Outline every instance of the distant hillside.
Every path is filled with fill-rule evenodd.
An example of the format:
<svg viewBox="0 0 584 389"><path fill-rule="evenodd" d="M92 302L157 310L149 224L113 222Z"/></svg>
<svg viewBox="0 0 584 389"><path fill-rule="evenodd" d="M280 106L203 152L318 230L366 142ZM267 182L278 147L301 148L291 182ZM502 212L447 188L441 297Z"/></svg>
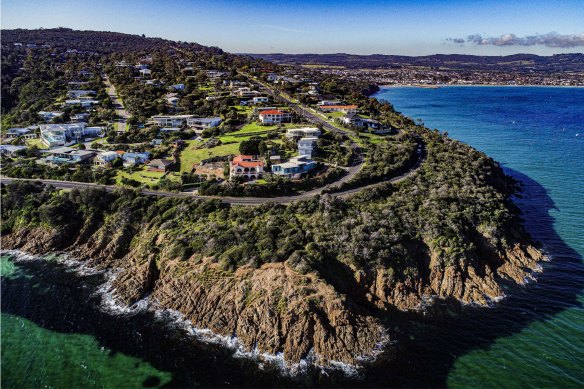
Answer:
<svg viewBox="0 0 584 389"><path fill-rule="evenodd" d="M289 54L275 53L273 54L249 54L253 56L280 64L342 66L348 68L381 68L421 66L435 68L489 70L540 71L556 72L577 71L584 71L584 54L579 53L573 54L561 54L550 56L541 56L529 54L519 54L507 56L482 56L451 54L446 55L440 54L416 57L392 55L355 55L342 53L330 54Z"/></svg>

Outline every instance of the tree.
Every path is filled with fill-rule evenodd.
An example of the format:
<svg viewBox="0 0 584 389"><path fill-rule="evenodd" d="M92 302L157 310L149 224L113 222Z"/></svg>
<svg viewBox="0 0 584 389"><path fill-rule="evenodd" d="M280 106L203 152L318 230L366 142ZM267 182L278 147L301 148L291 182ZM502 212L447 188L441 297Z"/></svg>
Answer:
<svg viewBox="0 0 584 389"><path fill-rule="evenodd" d="M239 148L240 153L246 155L257 155L261 154L259 149L263 149L265 152L265 146L259 147L265 142L261 138L257 137L253 137L241 142Z"/></svg>

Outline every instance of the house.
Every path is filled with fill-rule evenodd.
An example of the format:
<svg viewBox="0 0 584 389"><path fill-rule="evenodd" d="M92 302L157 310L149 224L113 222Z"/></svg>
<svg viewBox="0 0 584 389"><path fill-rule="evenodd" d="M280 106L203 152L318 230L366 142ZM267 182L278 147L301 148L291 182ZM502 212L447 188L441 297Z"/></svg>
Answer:
<svg viewBox="0 0 584 389"><path fill-rule="evenodd" d="M86 123L72 123L70 124L43 124L39 125L41 136L41 142L46 146L50 148L58 146L63 146L77 142L81 139L87 137L102 137L104 134L104 127L86 127Z"/></svg>
<svg viewBox="0 0 584 389"><path fill-rule="evenodd" d="M259 118L262 124L276 124L284 122L289 122L291 119L291 114L285 111L274 109L276 110L264 110L259 113Z"/></svg>
<svg viewBox="0 0 584 389"><path fill-rule="evenodd" d="M282 159L280 155L273 155L269 157L269 160L271 164L275 164L280 163Z"/></svg>
<svg viewBox="0 0 584 389"><path fill-rule="evenodd" d="M258 91L252 90L248 87L242 87L233 92L235 95L244 98L250 98L256 96L260 94Z"/></svg>
<svg viewBox="0 0 584 389"><path fill-rule="evenodd" d="M143 76L149 76L147 77L151 76L151 70L146 68L143 68L139 70L140 75Z"/></svg>
<svg viewBox="0 0 584 389"><path fill-rule="evenodd" d="M357 111L358 106L356 105L323 105L318 108L323 112L331 113L334 112L342 112L346 114L352 113L356 113Z"/></svg>
<svg viewBox="0 0 584 389"><path fill-rule="evenodd" d="M185 85L181 83L182 84L175 84L170 86L170 88L171 88L178 91L184 91L185 89Z"/></svg>
<svg viewBox="0 0 584 389"><path fill-rule="evenodd" d="M355 113L350 113L340 118L342 122L349 125L353 125L357 127L363 127L372 130L376 130L380 128L381 124L376 120L361 117Z"/></svg>
<svg viewBox="0 0 584 389"><path fill-rule="evenodd" d="M48 154L48 156L40 159L37 163L53 166L67 164L79 164L90 163L96 154L95 151L87 150L81 150L68 147L61 147L50 150L46 150L40 151L44 154Z"/></svg>
<svg viewBox="0 0 584 389"><path fill-rule="evenodd" d="M38 114L40 116L46 121L50 121L57 117L63 116L64 112L52 111L39 111Z"/></svg>
<svg viewBox="0 0 584 389"><path fill-rule="evenodd" d="M20 152L27 149L27 147L25 146L4 145L0 145L0 154L3 155L12 156L16 155Z"/></svg>
<svg viewBox="0 0 584 389"><path fill-rule="evenodd" d="M71 121L74 122L87 122L89 118L90 114L88 113L79 113L71 115Z"/></svg>
<svg viewBox="0 0 584 389"><path fill-rule="evenodd" d="M167 97L166 100L167 104L173 108L175 108L177 107L180 100L180 98L176 96L170 96L172 97Z"/></svg>
<svg viewBox="0 0 584 389"><path fill-rule="evenodd" d="M267 81L272 82L277 80L279 76L277 74L273 73L268 73L266 76Z"/></svg>
<svg viewBox="0 0 584 389"><path fill-rule="evenodd" d="M192 166L196 175L207 177L205 178L210 179L214 177L224 179L225 177L225 168L226 162L201 162L200 164Z"/></svg>
<svg viewBox="0 0 584 389"><path fill-rule="evenodd" d="M246 180L253 180L257 179L262 178L264 171L264 163L253 156L247 155L241 155L234 157L230 164L230 178L238 177L242 177Z"/></svg>
<svg viewBox="0 0 584 389"><path fill-rule="evenodd" d="M267 97L263 97L264 96L260 97L253 97L253 102L254 104L263 103L267 103L269 102L269 98Z"/></svg>
<svg viewBox="0 0 584 389"><path fill-rule="evenodd" d="M173 161L165 159L154 159L148 163L148 171L167 172L172 166L174 164Z"/></svg>
<svg viewBox="0 0 584 389"><path fill-rule="evenodd" d="M74 105L81 105L81 106L86 108L99 103L99 101L92 99L71 99L69 100L65 100L65 105L71 106Z"/></svg>
<svg viewBox="0 0 584 389"><path fill-rule="evenodd" d="M187 120L187 126L202 130L216 127L220 125L223 120L219 117L199 118L193 117L188 119Z"/></svg>
<svg viewBox="0 0 584 389"><path fill-rule="evenodd" d="M301 138L298 142L298 147L299 155L304 155L310 158L312 158L314 149L317 145L318 139L317 137L304 137L306 138Z"/></svg>
<svg viewBox="0 0 584 389"><path fill-rule="evenodd" d="M303 127L305 128L300 128L288 129L286 133L286 137L290 139L294 138L313 137L318 137L321 135L321 131L317 128L309 127Z"/></svg>
<svg viewBox="0 0 584 389"><path fill-rule="evenodd" d="M194 117L194 115L174 115L170 116L166 115L151 116L151 121L155 122L158 125L162 127L180 127L189 119Z"/></svg>
<svg viewBox="0 0 584 389"><path fill-rule="evenodd" d="M31 131L31 129L27 128L11 128L7 130L6 134L7 136L16 138L21 136L26 138L27 135L30 135ZM35 135L36 138L36 134L32 134Z"/></svg>
<svg viewBox="0 0 584 389"><path fill-rule="evenodd" d="M149 143L153 146L157 146L162 144L164 140L159 138L155 138L157 139L154 139Z"/></svg>
<svg viewBox="0 0 584 389"><path fill-rule="evenodd" d="M317 103L317 106L332 106L341 105L342 103L341 101L337 100L322 100Z"/></svg>
<svg viewBox="0 0 584 389"><path fill-rule="evenodd" d="M118 152L112 151L107 151L105 152L99 153L94 159L94 165L96 166L109 167L116 159L121 158L121 156Z"/></svg>
<svg viewBox="0 0 584 389"><path fill-rule="evenodd" d="M124 153L122 156L123 162L123 166L126 167L135 166L137 165L146 163L150 158L150 153L148 152L135 153L133 152L127 152L129 153Z"/></svg>
<svg viewBox="0 0 584 389"><path fill-rule="evenodd" d="M293 179L297 179L302 177L302 175L310 171L316 167L316 162L312 161L309 157L304 155L299 156L291 159L287 162L274 165L272 165L271 169L273 174L279 175L286 178Z"/></svg>
<svg viewBox="0 0 584 389"><path fill-rule="evenodd" d="M92 90L70 90L67 92L67 96L73 99L78 99L78 98L92 95L96 95L96 91Z"/></svg>

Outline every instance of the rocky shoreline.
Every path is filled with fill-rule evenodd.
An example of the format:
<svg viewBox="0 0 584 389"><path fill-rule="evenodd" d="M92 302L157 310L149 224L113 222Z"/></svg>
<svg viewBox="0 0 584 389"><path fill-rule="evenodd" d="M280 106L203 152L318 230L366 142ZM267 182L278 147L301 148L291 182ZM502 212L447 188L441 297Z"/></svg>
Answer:
<svg viewBox="0 0 584 389"><path fill-rule="evenodd" d="M2 236L2 249L15 249L34 254L43 254L56 251L64 252L97 269L122 268L112 285L114 294L119 301L131 305L147 296L161 308L178 311L197 328L207 328L218 335L236 337L246 350L254 350L275 355L281 353L287 363L297 363L311 353L316 356L315 364L328 365L334 362L357 364L362 359L376 354L385 342L392 339L379 318L393 309L419 311L431 298L452 299L464 304L488 305L506 296L501 286L505 281L522 285L532 278L544 257L540 250L530 245L516 244L512 250L498 252L500 264L495 273L486 265L481 275L472 266L464 269L448 268L442 271L430 258L428 282L421 279L395 283L384 269L379 268L368 274L362 271L355 271L355 283L359 288L354 297L339 293L333 286L313 274L300 274L285 263L265 264L258 268L243 266L232 272L226 272L210 259L185 261L159 260L169 253L154 253L146 242L153 242L164 251L165 235L157 231L142 231L137 243L126 252L123 233L115 234L87 223L68 243L63 242L58 230L43 228L21 229Z"/></svg>

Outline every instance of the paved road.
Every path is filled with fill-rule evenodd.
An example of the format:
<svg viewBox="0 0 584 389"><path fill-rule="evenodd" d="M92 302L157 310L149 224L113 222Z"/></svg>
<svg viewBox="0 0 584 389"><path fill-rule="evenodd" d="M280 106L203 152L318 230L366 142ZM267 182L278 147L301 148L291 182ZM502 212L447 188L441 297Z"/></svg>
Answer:
<svg viewBox="0 0 584 389"><path fill-rule="evenodd" d="M141 193L147 195L152 195L166 197L185 197L197 199L218 199L224 203L236 205L259 205L270 202L284 204L288 204L294 201L306 199L321 194L323 190L340 184L340 180L324 187L319 188L297 195L274 197L232 197L202 196L193 194L193 192L167 192L142 189ZM34 179L18 179L7 177L0 177L0 183L7 184L17 181L22 181L41 182L45 184L51 185L59 189L86 188L102 188L108 191L113 191L121 188L113 185L104 185L92 183L75 182L56 180ZM399 176L389 179L384 182L396 183L402 181L415 173L425 159L426 151L422 148L415 165L405 173ZM380 182L362 187L354 188L330 194L333 196L346 197L361 191L384 183ZM343 177L345 180L348 176Z"/></svg>
<svg viewBox="0 0 584 389"><path fill-rule="evenodd" d="M123 102L119 97L116 90L114 85L110 82L109 78L106 74L103 79L106 86L107 92L115 108L115 112L118 117L114 124L114 131L124 132L126 129L126 122L129 117L128 113L125 109Z"/></svg>

